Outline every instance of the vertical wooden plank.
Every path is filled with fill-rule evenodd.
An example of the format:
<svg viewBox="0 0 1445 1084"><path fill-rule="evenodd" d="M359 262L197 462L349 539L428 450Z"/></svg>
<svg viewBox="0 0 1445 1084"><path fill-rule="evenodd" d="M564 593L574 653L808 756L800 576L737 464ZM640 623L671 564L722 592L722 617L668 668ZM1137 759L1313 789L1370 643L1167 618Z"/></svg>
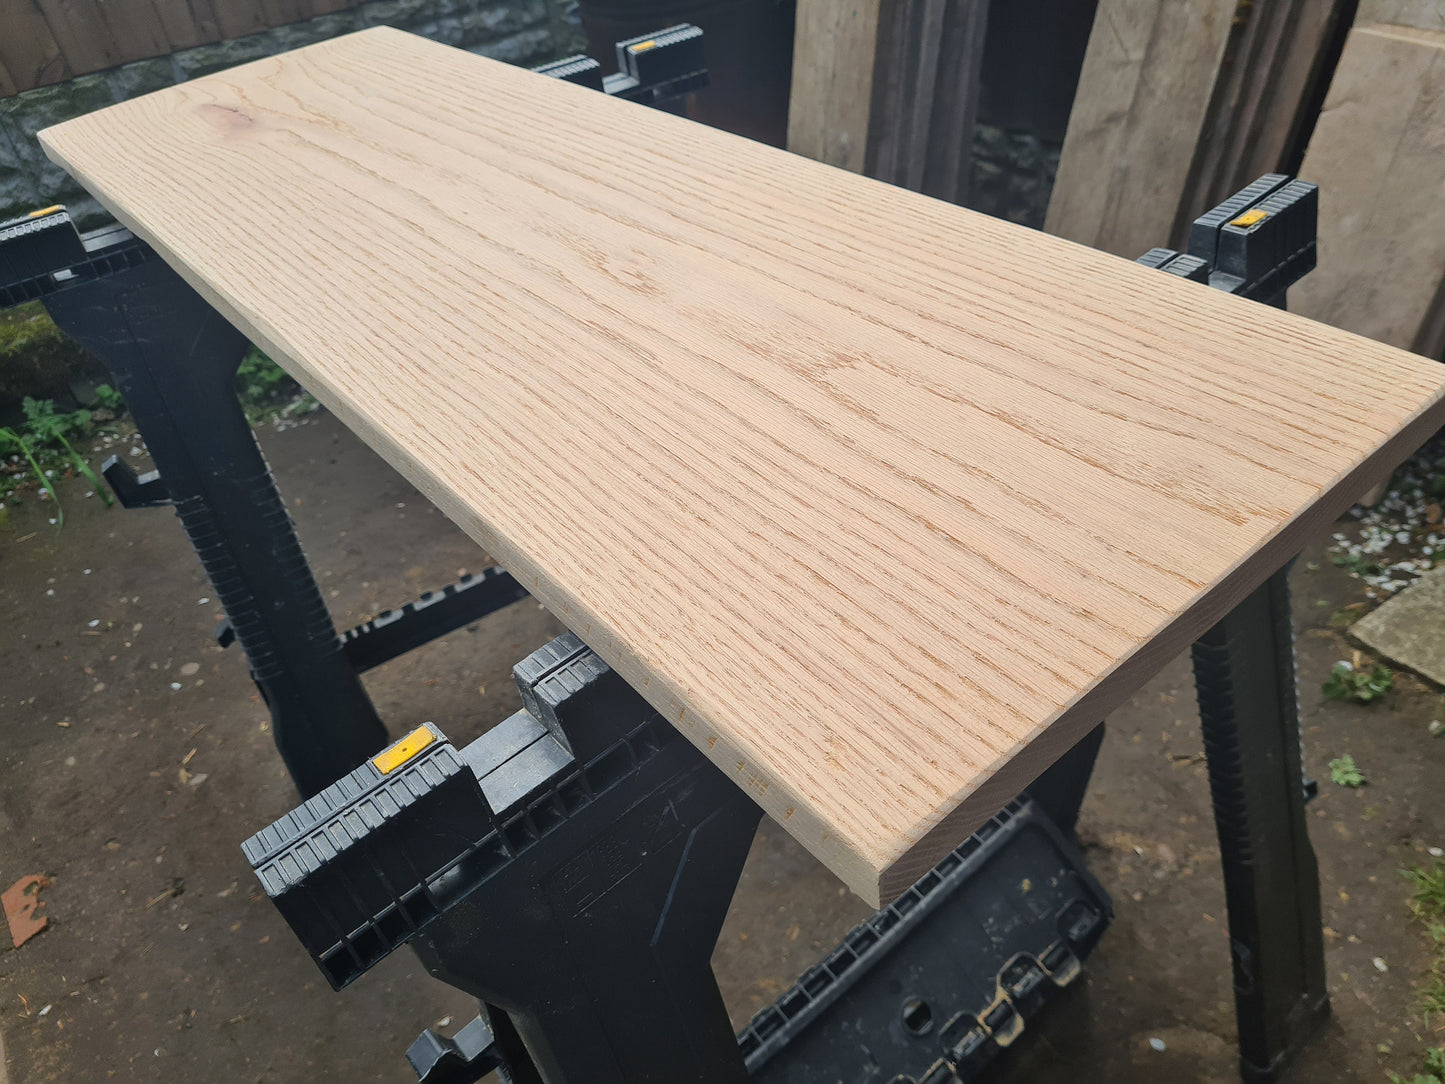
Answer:
<svg viewBox="0 0 1445 1084"><path fill-rule="evenodd" d="M1414 352L1436 360L1445 361L1445 278L1442 278L1440 286L1437 290L1414 342L1411 347Z"/></svg>
<svg viewBox="0 0 1445 1084"><path fill-rule="evenodd" d="M1048 232L1131 258L1166 240L1172 229L1234 19L1236 0L1100 0L1045 225Z"/></svg>
<svg viewBox="0 0 1445 1084"><path fill-rule="evenodd" d="M224 36L212 0L152 0L164 31L174 50L186 49L221 40Z"/></svg>
<svg viewBox="0 0 1445 1084"><path fill-rule="evenodd" d="M259 0L266 23L270 27L287 25L312 17L311 0Z"/></svg>
<svg viewBox="0 0 1445 1084"><path fill-rule="evenodd" d="M152 0L105 0L99 6L105 29L109 36L109 46L120 63L169 54L172 49Z"/></svg>
<svg viewBox="0 0 1445 1084"><path fill-rule="evenodd" d="M37 0L38 5L71 71L75 75L101 70L121 63L121 57L114 49L100 3L96 0Z"/></svg>
<svg viewBox="0 0 1445 1084"><path fill-rule="evenodd" d="M988 0L955 0L949 6L945 21L941 54L945 59L940 68L929 132L930 154L920 190L935 197L962 204L967 200L971 180L972 152L988 13Z"/></svg>
<svg viewBox="0 0 1445 1084"><path fill-rule="evenodd" d="M863 172L867 150L874 63L879 21L880 0L798 0L787 146L790 151L855 172Z"/></svg>
<svg viewBox="0 0 1445 1084"><path fill-rule="evenodd" d="M257 32L268 27L261 5L254 0L213 0L214 10L221 29L222 38L229 39Z"/></svg>
<svg viewBox="0 0 1445 1084"><path fill-rule="evenodd" d="M872 94L869 110L863 171L866 175L891 183L900 183L903 161L907 153L908 132L904 120L908 113L915 88L908 76L911 60L916 56L919 34L918 25L925 0L888 0L880 6L872 71Z"/></svg>
<svg viewBox="0 0 1445 1084"><path fill-rule="evenodd" d="M0 63L8 73L15 89L7 93L15 93L70 78L72 73L54 36L35 0L0 0Z"/></svg>
<svg viewBox="0 0 1445 1084"><path fill-rule="evenodd" d="M930 146L931 125L935 102L946 9L955 5L956 0L921 0L915 26L916 36L910 58L911 69L904 72L912 89L907 112L899 118L905 139L905 152L899 163L900 171L897 183L912 190L921 189Z"/></svg>
<svg viewBox="0 0 1445 1084"><path fill-rule="evenodd" d="M1438 0L1360 0L1356 20L1358 25L1379 24L1391 24L1426 29L1445 30L1445 4Z"/></svg>
<svg viewBox="0 0 1445 1084"><path fill-rule="evenodd" d="M1247 9L1241 31L1232 39L1217 80L1190 177L1184 189L1170 243L1181 244L1193 219L1263 173L1286 169L1299 141L1315 119L1306 113L1318 108L1317 79L1329 79L1328 62L1332 42L1337 56L1340 23L1347 13L1348 0L1291 0L1287 3L1257 4Z"/></svg>
<svg viewBox="0 0 1445 1084"><path fill-rule="evenodd" d="M1306 156L1302 175L1320 185L1318 268L1290 290L1290 308L1311 318L1407 349L1432 344L1419 341L1445 277L1445 103L1445 32L1390 26L1358 26L1351 32Z"/></svg>

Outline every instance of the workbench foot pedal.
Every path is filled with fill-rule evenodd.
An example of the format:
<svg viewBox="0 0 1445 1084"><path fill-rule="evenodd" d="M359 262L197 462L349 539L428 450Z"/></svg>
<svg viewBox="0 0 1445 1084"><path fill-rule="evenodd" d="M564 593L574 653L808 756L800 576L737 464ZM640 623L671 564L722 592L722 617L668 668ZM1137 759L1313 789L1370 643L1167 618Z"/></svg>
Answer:
<svg viewBox="0 0 1445 1084"><path fill-rule="evenodd" d="M495 1035L487 1019L479 1015L450 1038L441 1036L431 1029L425 1029L406 1051L406 1057L422 1084L473 1084L503 1064Z"/></svg>
<svg viewBox="0 0 1445 1084"><path fill-rule="evenodd" d="M139 476L117 455L112 455L102 463L101 474L122 506L128 509L167 506L174 503L159 471L151 471Z"/></svg>

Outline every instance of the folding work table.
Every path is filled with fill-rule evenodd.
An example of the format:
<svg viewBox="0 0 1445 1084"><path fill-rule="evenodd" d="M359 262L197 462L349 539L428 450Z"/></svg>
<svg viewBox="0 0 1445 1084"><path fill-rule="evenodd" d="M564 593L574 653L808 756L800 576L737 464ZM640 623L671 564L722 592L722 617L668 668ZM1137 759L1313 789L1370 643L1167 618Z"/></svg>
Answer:
<svg viewBox="0 0 1445 1084"><path fill-rule="evenodd" d="M1294 689L1278 686L1259 704L1236 704L1230 694L1291 670L1281 565L1445 420L1439 369L1425 360L1187 281L594 93L389 30L370 30L171 88L42 132L43 146L165 262L53 312L99 347L157 354L147 385L121 389L167 419L145 435L162 469L191 479L190 496L171 492L274 710L278 745L309 802L252 855L318 836L357 780L424 763L436 788L459 778L485 820L498 806L434 729L391 748L334 631L242 418L189 421L164 407L182 393L221 396L245 338L258 343L504 564L518 585L542 601L736 787L708 800L720 809L744 793L875 906L906 891L1191 641L1198 666L1222 668L1216 713L1289 719ZM1262 724L1211 757L1276 761L1273 790L1213 772L1222 836L1231 808L1274 818L1234 841L1242 878L1298 903L1279 929L1234 930L1236 989L1248 1000L1274 967L1311 968L1297 942L1319 907L1299 803L1299 748ZM521 1039L550 1079L625 1079L626 1072L569 1067L546 1026L520 1013ZM1307 974L1265 1030L1284 1034L1323 1004L1323 974ZM693 1052L717 1079L733 1079L727 1038ZM431 908L477 866L451 867L414 902ZM657 753L656 731L619 733L635 766ZM557 745L579 762L601 752L558 723ZM499 863L531 846L495 823ZM256 583L290 577L274 608L257 604ZM409 934L432 915L400 907L391 918ZM434 943L422 956L446 975L446 954ZM1282 834L1289 868L1267 858Z"/></svg>

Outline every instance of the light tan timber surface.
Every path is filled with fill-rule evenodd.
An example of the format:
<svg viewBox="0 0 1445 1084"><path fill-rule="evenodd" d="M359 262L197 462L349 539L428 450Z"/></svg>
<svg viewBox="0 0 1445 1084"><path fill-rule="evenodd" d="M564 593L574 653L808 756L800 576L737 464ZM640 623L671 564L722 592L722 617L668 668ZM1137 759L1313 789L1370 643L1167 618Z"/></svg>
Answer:
<svg viewBox="0 0 1445 1084"><path fill-rule="evenodd" d="M1238 7L1236 0L1099 0L1044 226L1049 233L1132 259L1158 245L1169 245L1201 133L1208 117L1213 90Z"/></svg>
<svg viewBox="0 0 1445 1084"><path fill-rule="evenodd" d="M1396 349L754 142L389 29L375 29L193 81L48 129L46 151L502 562L787 829L869 902L894 897L1445 422L1444 369Z"/></svg>
<svg viewBox="0 0 1445 1084"><path fill-rule="evenodd" d="M863 171L867 151L880 0L800 0L797 8L787 144L790 151L856 172Z"/></svg>
<svg viewBox="0 0 1445 1084"><path fill-rule="evenodd" d="M1290 291L1290 307L1313 318L1401 347L1433 351L1438 345L1422 334L1445 280L1445 31L1381 25L1356 26L1351 32L1305 158L1300 176L1320 185L1318 267Z"/></svg>

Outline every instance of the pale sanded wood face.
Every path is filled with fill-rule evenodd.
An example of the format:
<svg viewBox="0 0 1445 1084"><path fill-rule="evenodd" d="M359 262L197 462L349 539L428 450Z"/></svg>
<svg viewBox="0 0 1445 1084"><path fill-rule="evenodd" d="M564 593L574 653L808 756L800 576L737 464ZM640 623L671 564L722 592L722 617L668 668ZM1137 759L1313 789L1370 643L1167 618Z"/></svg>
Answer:
<svg viewBox="0 0 1445 1084"><path fill-rule="evenodd" d="M894 896L1302 545L1442 421L1441 369L1421 359L1058 240L646 109L390 30L372 30L178 86L45 131L45 149L536 593L774 817L869 901Z"/></svg>

